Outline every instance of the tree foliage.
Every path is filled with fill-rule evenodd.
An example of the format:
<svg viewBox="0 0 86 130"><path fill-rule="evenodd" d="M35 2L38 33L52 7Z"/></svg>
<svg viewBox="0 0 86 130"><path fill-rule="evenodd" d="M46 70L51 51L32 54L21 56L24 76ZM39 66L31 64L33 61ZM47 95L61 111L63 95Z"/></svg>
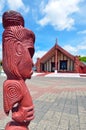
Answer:
<svg viewBox="0 0 86 130"><path fill-rule="evenodd" d="M0 60L0 66L2 66L2 60Z"/></svg>
<svg viewBox="0 0 86 130"><path fill-rule="evenodd" d="M86 62L86 56L80 57L82 56L79 57L80 61L85 62Z"/></svg>

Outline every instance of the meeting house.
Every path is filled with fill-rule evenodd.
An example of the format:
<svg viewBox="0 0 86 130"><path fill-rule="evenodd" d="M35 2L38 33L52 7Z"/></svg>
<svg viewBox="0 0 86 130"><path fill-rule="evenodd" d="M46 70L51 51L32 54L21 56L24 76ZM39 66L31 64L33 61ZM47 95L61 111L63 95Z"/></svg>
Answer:
<svg viewBox="0 0 86 130"><path fill-rule="evenodd" d="M35 65L37 73L38 72L51 72L60 73L58 72L62 73L60 72L69 73L67 72L72 73L86 73L86 65L82 62L79 60L79 56L75 56L71 54L66 50L62 48L62 47L58 45L58 44L56 39L56 42L54 46L42 57L40 59L38 56L37 61Z"/></svg>

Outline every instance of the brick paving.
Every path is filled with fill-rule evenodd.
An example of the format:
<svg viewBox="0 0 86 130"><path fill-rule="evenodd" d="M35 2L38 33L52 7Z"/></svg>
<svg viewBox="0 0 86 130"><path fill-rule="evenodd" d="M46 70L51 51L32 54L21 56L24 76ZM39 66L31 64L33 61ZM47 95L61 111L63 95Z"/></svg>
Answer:
<svg viewBox="0 0 86 130"><path fill-rule="evenodd" d="M26 83L28 85L28 89L29 89L32 96L35 107L35 119L31 122L29 127L30 129L31 130L86 130L86 78L77 78L79 77L74 78L70 78L54 77L50 77L39 76L35 77L31 77L33 78L31 80L27 80ZM4 130L4 128L6 124L11 118L6 116L5 115L3 111L2 91L2 86L3 82L5 79L4 77L0 77L0 86L1 84L0 91L0 114L0 130Z"/></svg>

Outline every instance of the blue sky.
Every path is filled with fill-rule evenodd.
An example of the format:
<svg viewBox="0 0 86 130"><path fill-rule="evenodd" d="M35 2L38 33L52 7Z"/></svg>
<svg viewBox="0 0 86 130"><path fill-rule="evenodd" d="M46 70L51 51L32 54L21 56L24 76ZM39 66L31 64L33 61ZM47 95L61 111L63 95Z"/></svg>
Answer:
<svg viewBox="0 0 86 130"><path fill-rule="evenodd" d="M2 35L3 31L2 22L2 15L5 11L10 10L14 10L20 12L23 16L25 20L25 27L32 30L35 34L36 35L35 48L35 54L33 58L34 62L35 62L37 57L41 57L42 56L51 48L55 45L56 39L57 37L58 41L58 44L69 52L74 55L77 55L86 56L86 0L31 0L13 0L15 1L9 0L0 0L0 60L2 57Z"/></svg>

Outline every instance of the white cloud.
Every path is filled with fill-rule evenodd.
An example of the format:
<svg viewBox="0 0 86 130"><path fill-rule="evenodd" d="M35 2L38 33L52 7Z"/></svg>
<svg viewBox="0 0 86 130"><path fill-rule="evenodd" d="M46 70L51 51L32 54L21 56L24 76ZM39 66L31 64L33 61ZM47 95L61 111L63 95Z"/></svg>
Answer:
<svg viewBox="0 0 86 130"><path fill-rule="evenodd" d="M41 11L43 15L44 13L44 17L37 22L42 26L46 26L44 25L51 24L53 27L54 25L54 28L58 30L62 30L66 29L68 30L72 29L73 26L75 21L74 20L72 16L73 14L79 12L79 8L78 4L83 0L70 0L72 1L68 0L64 1L66 0L49 0L49 1L44 7L44 3L43 6L42 8L41 6Z"/></svg>
<svg viewBox="0 0 86 130"><path fill-rule="evenodd" d="M84 38L81 43L77 46L78 48L78 50L86 50L86 38Z"/></svg>
<svg viewBox="0 0 86 130"><path fill-rule="evenodd" d="M35 63L37 59L37 58L41 58L47 51L39 50L37 51L36 51L33 58L33 62Z"/></svg>
<svg viewBox="0 0 86 130"><path fill-rule="evenodd" d="M14 2L11 0L6 0L8 1L4 0L0 0L0 23L2 23L2 14L4 10L5 7L7 6L9 10L14 10L18 11L18 10L24 13L30 12L29 11L29 6L25 5L22 0L15 0Z"/></svg>
<svg viewBox="0 0 86 130"><path fill-rule="evenodd" d="M86 39L83 39L82 42L77 42L79 43L73 46L71 45L64 45L66 46L62 47L70 53L74 55L86 55Z"/></svg>
<svg viewBox="0 0 86 130"><path fill-rule="evenodd" d="M78 49L77 48L77 47L70 45L64 45L66 46L62 47L70 53L73 54L77 54Z"/></svg>
<svg viewBox="0 0 86 130"><path fill-rule="evenodd" d="M79 31L78 34L86 34L86 30L81 30L83 31Z"/></svg>
<svg viewBox="0 0 86 130"><path fill-rule="evenodd" d="M4 6L4 3L6 3L2 0L0 0L0 12L1 12Z"/></svg>
<svg viewBox="0 0 86 130"><path fill-rule="evenodd" d="M80 5L80 10L77 18L76 19L77 23L82 24L80 25L84 25L85 24L86 26L86 13L85 15L86 9L86 0L82 0L82 3Z"/></svg>
<svg viewBox="0 0 86 130"><path fill-rule="evenodd" d="M0 23L2 23L2 11L4 7L5 2L6 1L0 0Z"/></svg>
<svg viewBox="0 0 86 130"><path fill-rule="evenodd" d="M15 0L14 2L11 0L7 0L9 8L13 10L17 10L20 9L24 11L24 12L28 12L29 11L29 7L26 7L22 1L23 0Z"/></svg>

